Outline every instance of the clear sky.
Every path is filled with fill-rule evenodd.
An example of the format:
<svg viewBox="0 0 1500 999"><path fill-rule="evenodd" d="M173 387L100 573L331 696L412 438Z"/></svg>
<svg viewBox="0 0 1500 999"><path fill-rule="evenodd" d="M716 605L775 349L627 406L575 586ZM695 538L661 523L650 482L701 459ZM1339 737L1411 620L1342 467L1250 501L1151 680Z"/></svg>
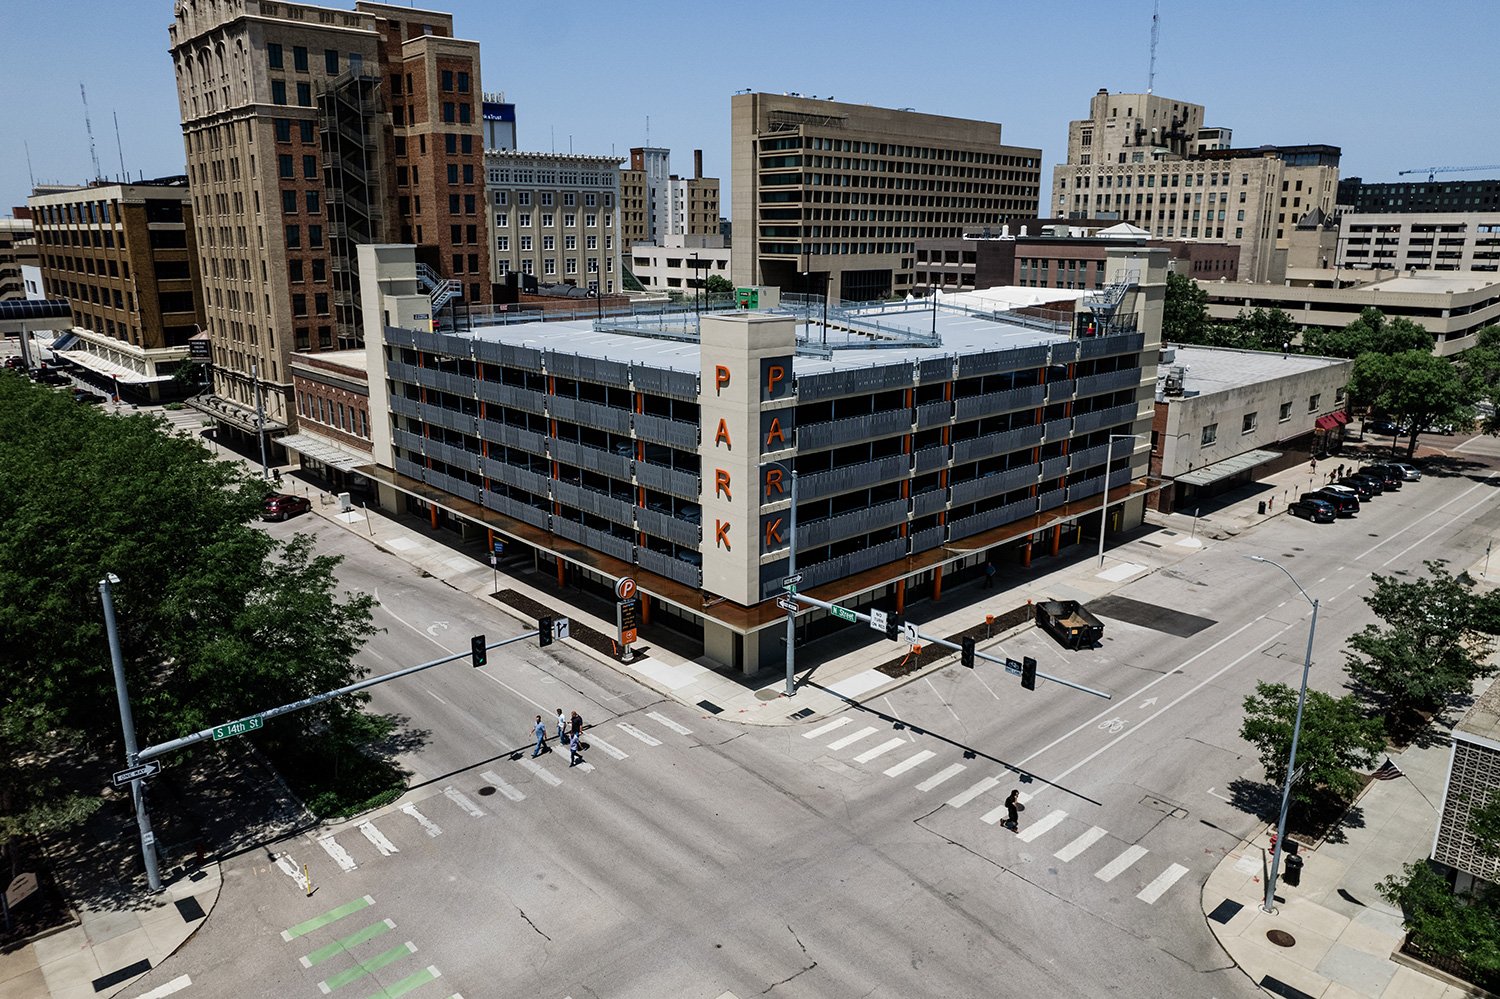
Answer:
<svg viewBox="0 0 1500 999"><path fill-rule="evenodd" d="M737 90L783 91L1002 122L1004 141L1044 150L1043 194L1050 192L1051 167L1065 152L1067 121L1083 115L1095 90L1144 91L1148 72L1152 0L971 0L967 3L870 0L757 0L519 3L502 0L435 0L429 5L454 12L458 35L482 42L483 88L503 91L517 104L521 148L625 155L630 146L650 143L671 148L675 173L691 173L691 149L705 149L705 173L723 178L728 212L729 98ZM1235 145L1327 143L1343 147L1342 175L1394 181L1401 169L1500 164L1500 83L1495 46L1500 37L1500 1L1162 0L1155 92L1207 106L1207 124L1233 127ZM79 182L92 173L78 84L86 85L99 160L106 175L120 173L113 115L117 114L125 168L150 177L184 172L184 160L166 31L172 15L171 0L0 0L0 66L5 67L0 132L0 215L30 192L24 139L37 181ZM1500 176L1492 171L1449 175L1456 179ZM352 7L353 0L324 0L327 6Z"/></svg>

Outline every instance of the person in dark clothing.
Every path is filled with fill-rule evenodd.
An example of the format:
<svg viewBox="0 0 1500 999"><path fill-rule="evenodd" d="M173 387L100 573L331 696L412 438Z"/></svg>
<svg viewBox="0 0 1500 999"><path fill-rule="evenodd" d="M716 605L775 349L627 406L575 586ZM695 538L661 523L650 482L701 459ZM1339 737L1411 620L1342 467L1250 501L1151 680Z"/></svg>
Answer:
<svg viewBox="0 0 1500 999"><path fill-rule="evenodd" d="M993 588L997 571L993 563L986 562L984 569L985 580L983 589L989 590Z"/></svg>
<svg viewBox="0 0 1500 999"><path fill-rule="evenodd" d="M1018 817L1020 808L1019 797L1019 789L1014 789L1006 799L1004 803L1007 810L1007 819L1005 824L1013 831L1018 830Z"/></svg>

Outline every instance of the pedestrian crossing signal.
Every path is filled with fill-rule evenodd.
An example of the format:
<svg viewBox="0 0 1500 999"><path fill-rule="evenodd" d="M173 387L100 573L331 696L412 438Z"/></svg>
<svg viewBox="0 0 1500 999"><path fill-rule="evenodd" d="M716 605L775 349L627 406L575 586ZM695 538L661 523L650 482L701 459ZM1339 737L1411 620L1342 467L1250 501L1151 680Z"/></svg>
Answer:
<svg viewBox="0 0 1500 999"><path fill-rule="evenodd" d="M543 616L538 619L538 629L539 645L543 647L552 644L554 635L554 624L552 616Z"/></svg>
<svg viewBox="0 0 1500 999"><path fill-rule="evenodd" d="M961 662L963 666L972 669L975 665L976 642L973 637L964 637L961 641Z"/></svg>
<svg viewBox="0 0 1500 999"><path fill-rule="evenodd" d="M1021 683L1023 688L1029 690L1034 690L1036 686L1037 663L1035 659L1031 657L1023 657Z"/></svg>
<svg viewBox="0 0 1500 999"><path fill-rule="evenodd" d="M479 669L487 664L487 658L486 639L484 635L472 636L471 643L471 650L472 666Z"/></svg>

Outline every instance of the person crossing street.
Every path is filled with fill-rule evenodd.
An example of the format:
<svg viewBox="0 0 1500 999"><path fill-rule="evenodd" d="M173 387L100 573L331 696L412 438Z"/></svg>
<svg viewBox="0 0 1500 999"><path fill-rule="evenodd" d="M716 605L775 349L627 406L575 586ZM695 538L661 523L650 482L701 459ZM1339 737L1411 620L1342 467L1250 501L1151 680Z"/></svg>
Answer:
<svg viewBox="0 0 1500 999"><path fill-rule="evenodd" d="M541 715L537 715L534 729L534 733L536 741L535 749L531 755L533 759L546 751L546 747L547 727L543 720Z"/></svg>

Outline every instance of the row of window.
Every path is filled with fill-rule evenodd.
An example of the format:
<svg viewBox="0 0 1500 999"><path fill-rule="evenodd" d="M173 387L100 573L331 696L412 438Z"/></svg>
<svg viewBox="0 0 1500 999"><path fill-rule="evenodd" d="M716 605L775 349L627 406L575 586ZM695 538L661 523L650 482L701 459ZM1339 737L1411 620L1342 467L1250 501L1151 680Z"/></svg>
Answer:
<svg viewBox="0 0 1500 999"><path fill-rule="evenodd" d="M539 222L540 228L554 228L556 223L556 214L548 212L541 213ZM517 212L517 225L521 228L532 228L533 213L529 212ZM584 217L584 228L595 228L599 226L600 216L595 213L586 213ZM494 219L496 228L509 228L509 212L495 214ZM577 228L577 213L563 213L563 228ZM605 212L602 217L605 229L612 227L613 213Z"/></svg>
<svg viewBox="0 0 1500 999"><path fill-rule="evenodd" d="M514 203L521 207L531 206L533 202L533 191L515 191L514 196ZM509 205L512 192L505 190L493 191L493 203L497 208ZM536 203L543 207L552 207L555 203L555 193L544 191L536 193ZM589 192L584 194L584 207L598 207L601 195ZM565 208L576 206L576 194L572 192L562 192L562 204ZM613 193L603 193L603 207L613 207Z"/></svg>
<svg viewBox="0 0 1500 999"><path fill-rule="evenodd" d="M613 187L615 174L608 172L595 172L567 170L541 170L518 168L495 167L488 170L488 179L491 184L507 185L513 182L520 184L556 184L578 186L592 186Z"/></svg>
<svg viewBox="0 0 1500 999"><path fill-rule="evenodd" d="M303 418L324 424L365 439L370 439L368 410L345 404L310 392L298 391L299 412Z"/></svg>
<svg viewBox="0 0 1500 999"><path fill-rule="evenodd" d="M275 70L285 70L284 47L278 43L268 43L266 47L268 67ZM292 67L295 72L309 72L309 50L303 46L293 46L292 51ZM324 49L323 53L324 69L330 75L339 75L340 53L333 49ZM350 70L357 70L362 64L362 56L358 53L349 53Z"/></svg>
<svg viewBox="0 0 1500 999"><path fill-rule="evenodd" d="M1202 426L1200 434L1200 447L1206 447L1217 443L1218 423L1212 423ZM1247 435L1255 432L1258 426L1258 412L1252 412L1242 415L1241 435ZM1285 423L1291 419L1293 402L1282 402L1279 407L1278 422ZM1318 413L1321 403L1321 392L1308 396L1308 413ZM1343 388L1336 390L1336 402L1342 403L1344 396Z"/></svg>
<svg viewBox="0 0 1500 999"><path fill-rule="evenodd" d="M511 245L511 236L499 234L496 238L497 251L508 252ZM533 249L533 237L526 235L518 237L518 248L522 251L529 251ZM556 250L556 236L547 235L542 237L541 247L543 251ZM568 235L563 238L563 250L578 250L577 236ZM598 236L591 235L586 237L585 250L598 250ZM604 249L612 249L613 243L611 236L605 236Z"/></svg>
<svg viewBox="0 0 1500 999"><path fill-rule="evenodd" d="M558 258L549 257L542 260L542 274L546 276L555 276L558 272ZM575 257L566 257L564 261L564 274L575 275L579 273L579 260ZM596 275L599 271L599 257L588 257L585 264L587 273ZM521 271L525 274L534 274L534 261L529 258L521 261ZM506 273L510 268L510 261L500 260L499 265L500 274ZM613 272L613 258L605 258L605 272ZM454 255L454 260L458 261L458 255Z"/></svg>

